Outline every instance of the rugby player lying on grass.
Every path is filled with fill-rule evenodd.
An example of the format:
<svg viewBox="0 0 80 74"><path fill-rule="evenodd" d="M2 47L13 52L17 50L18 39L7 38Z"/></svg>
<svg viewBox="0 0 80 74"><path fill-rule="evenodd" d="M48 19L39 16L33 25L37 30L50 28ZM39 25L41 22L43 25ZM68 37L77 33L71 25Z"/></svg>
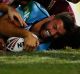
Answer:
<svg viewBox="0 0 80 74"><path fill-rule="evenodd" d="M38 40L39 39L41 43L47 43L45 42L50 43L51 43L52 39L53 41L54 39L60 37L58 36L63 36L64 35L68 32L72 32L70 31L74 28L74 24L72 18L71 20L72 16L71 16L67 13L62 13L57 15L54 17L55 16L51 16L51 20L49 16L49 18L46 18L39 22L33 25L30 29L31 33L30 31L29 33L28 31L23 28L17 27L19 26L14 25L14 23L12 23L9 19L7 15L5 15L2 17L0 19L1 23L0 21L0 32L2 37L9 37L13 36L22 37L24 38L26 42L25 43L27 43L26 45L26 50L28 51L32 51L34 50L30 48L31 46L30 45L28 47L28 43L27 42L29 42L29 44L30 44L31 41L31 43L35 41L36 42L38 41L36 40L37 41L33 40L36 39L32 37L32 34L31 32L35 33L34 34L38 36ZM18 24L19 24L16 20L14 21ZM32 44L34 46L32 48L36 47ZM49 48L48 46L47 50ZM5 30L4 28L5 26Z"/></svg>
<svg viewBox="0 0 80 74"><path fill-rule="evenodd" d="M49 16L48 12L45 10L45 8L42 7L40 4L38 4L37 2L35 2L35 0L30 2L31 2L28 4L28 6L26 5L26 0L24 0L24 4L22 3L19 4L23 6L19 6L17 8L18 11L21 15L23 17L23 19L25 19L25 17L27 15L26 20L25 21L27 22L28 25L27 27L28 27L29 30L30 26L33 26L34 25L34 23L37 23L39 21L43 20L45 18ZM47 42L48 40L44 40L43 42L40 42L40 44L39 47L37 48L38 50L48 49L49 45L51 44L50 40L49 42ZM67 12L71 12L68 10L66 9L67 6L69 6L67 5L65 8L64 11L60 10L61 12L63 12L67 10ZM60 2L63 3L64 2L68 3L68 2L61 0ZM54 12L56 12L57 10L55 11ZM44 1L42 1L43 3ZM59 8L61 8L60 6ZM27 10L27 8L29 9ZM59 13L58 11L57 13ZM24 15L22 13L24 13ZM35 16L34 14L36 14ZM54 40L53 38L52 40ZM46 41L45 43L44 41ZM20 0L19 1L20 2ZM28 15L27 14L28 13ZM40 0L41 1L41 0ZM57 3L57 2L56 2ZM44 5L43 5L44 6ZM30 11L29 11L30 10ZM45 11L44 11L45 10ZM53 13L53 12L52 12ZM26 13L26 14L25 13ZM30 13L30 14L29 14ZM50 14L51 15L51 14ZM29 16L29 17L28 16ZM28 18L27 17L28 17ZM49 38L48 38L49 39ZM50 38L51 39L51 38ZM53 43L52 43L53 44ZM53 45L52 46L53 46Z"/></svg>
<svg viewBox="0 0 80 74"><path fill-rule="evenodd" d="M47 29L47 25L45 25L45 28L43 24L45 24L45 23L47 24L47 23L50 23L48 22L50 20L47 18L41 21L41 22L37 23L38 25L35 24L34 26L31 27L30 29L32 32L39 36L41 44L42 42L47 42L49 40L53 39L53 38L57 38L59 36L55 34L55 31L54 28L53 29L51 32L50 31L48 31L48 29ZM14 23L9 20L8 15L4 16L4 17L1 17L1 20L4 20L6 24L6 22L9 22L7 24L9 24L10 28L12 27L13 29L10 29L10 30L8 29L8 30L6 29L7 30L6 32L4 31L4 33L1 33L3 35L7 36L7 37L10 37L10 36L18 36L18 37L23 37L23 35L20 35L20 33L22 34L26 34L21 31L22 32L18 31L16 32L16 30L13 30L15 28L15 29L24 30L18 26L16 27L16 23L18 25L18 24L21 24L18 22L16 20L14 21L15 22L15 26L14 25L10 26L11 24L14 24ZM61 30L59 31L61 34L58 33L60 36L63 35L65 32L64 26L62 25L60 26L61 28L60 28ZM26 47L28 51L32 51L34 49L35 46L31 46L31 49L30 46L28 47L27 45ZM57 26L55 26L57 31ZM51 41L49 41L49 44L51 43ZM55 24L53 20L50 21L53 21L54 24ZM7 31L9 32L9 34L7 33ZM65 15L64 13L63 15ZM2 24L3 22L1 22ZM58 24L60 24L59 22ZM51 25L53 27L53 25ZM6 20L6 19L8 19ZM72 28L70 27L70 28ZM54 31L52 32L52 31ZM39 34L41 34L39 35ZM62 15L61 16L62 16ZM6 16L7 16L7 17ZM64 17L65 17L65 16ZM67 22L67 21L66 21ZM72 21L71 21L72 22ZM70 23L71 24L71 23ZM40 24L40 25L39 24ZM3 25L4 26L4 25ZM7 26L7 25L6 25ZM71 25L72 26L72 25ZM43 26L43 27L42 26ZM11 32L11 33L10 33ZM15 33L16 32L16 33ZM18 32L18 33L17 33ZM19 32L20 32L20 33ZM13 34L14 33L14 34ZM53 34L53 35L52 35ZM27 40L26 40L27 41Z"/></svg>

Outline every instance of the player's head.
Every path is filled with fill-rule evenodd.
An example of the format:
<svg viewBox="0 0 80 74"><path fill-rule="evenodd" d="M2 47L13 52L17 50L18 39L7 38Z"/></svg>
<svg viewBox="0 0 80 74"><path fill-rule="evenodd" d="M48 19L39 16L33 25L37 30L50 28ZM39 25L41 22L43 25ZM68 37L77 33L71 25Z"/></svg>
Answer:
<svg viewBox="0 0 80 74"><path fill-rule="evenodd" d="M71 32L74 27L74 22L73 18L69 13L65 12L63 13L61 13L55 16L54 17L52 20L42 25L41 30L40 28L40 33L41 37L46 38L50 37L55 38L56 38L65 34Z"/></svg>

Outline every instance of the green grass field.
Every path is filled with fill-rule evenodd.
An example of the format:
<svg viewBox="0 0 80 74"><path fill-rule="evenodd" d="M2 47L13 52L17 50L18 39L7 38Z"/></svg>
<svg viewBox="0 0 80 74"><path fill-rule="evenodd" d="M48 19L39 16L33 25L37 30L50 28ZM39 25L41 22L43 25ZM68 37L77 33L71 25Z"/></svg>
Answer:
<svg viewBox="0 0 80 74"><path fill-rule="evenodd" d="M4 53L0 53L0 74L42 74L40 73L45 74L80 74L80 50L76 50L70 49L72 50L66 49L68 50L58 50L48 51L40 52L36 52L26 53L28 52L14 53L10 52Z"/></svg>

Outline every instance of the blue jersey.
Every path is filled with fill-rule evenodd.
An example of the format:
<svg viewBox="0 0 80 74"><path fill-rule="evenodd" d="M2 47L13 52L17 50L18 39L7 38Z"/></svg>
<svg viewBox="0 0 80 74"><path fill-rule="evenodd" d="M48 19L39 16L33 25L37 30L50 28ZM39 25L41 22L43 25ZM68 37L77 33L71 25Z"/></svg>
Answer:
<svg viewBox="0 0 80 74"><path fill-rule="evenodd" d="M27 6L26 5L23 9L20 4L16 9L21 15L24 20L28 25L26 28L28 31L33 24L34 23L39 21L49 16L49 14L44 7L43 7L38 3L34 1L30 2ZM38 51L47 50L49 48L50 44L50 42L46 43L43 43L39 45L37 49Z"/></svg>
<svg viewBox="0 0 80 74"><path fill-rule="evenodd" d="M33 23L37 22L49 16L49 14L44 7L43 7L38 3L34 1L31 1L29 4L22 8L22 6L20 4L16 9L21 15L24 20L28 25L29 29L30 27L29 26L33 25Z"/></svg>

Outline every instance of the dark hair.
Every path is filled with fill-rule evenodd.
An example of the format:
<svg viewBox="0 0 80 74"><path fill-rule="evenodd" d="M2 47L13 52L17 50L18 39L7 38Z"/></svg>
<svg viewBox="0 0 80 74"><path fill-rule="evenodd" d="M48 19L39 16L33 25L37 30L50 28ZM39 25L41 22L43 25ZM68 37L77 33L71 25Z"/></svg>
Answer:
<svg viewBox="0 0 80 74"><path fill-rule="evenodd" d="M67 33L64 35L55 39L54 38L50 46L51 49L62 49L66 47L66 46L70 47L74 49L76 48L80 48L80 27L76 25L75 26L75 21L73 17L70 13L61 13L56 16L55 17L55 18L60 19L62 19L64 23L64 26L68 33Z"/></svg>
<svg viewBox="0 0 80 74"><path fill-rule="evenodd" d="M62 20L64 24L64 28L66 29L66 32L70 32L74 29L75 25L75 21L74 17L71 13L67 12L62 12L64 13L60 13L54 17L57 19L61 19Z"/></svg>

